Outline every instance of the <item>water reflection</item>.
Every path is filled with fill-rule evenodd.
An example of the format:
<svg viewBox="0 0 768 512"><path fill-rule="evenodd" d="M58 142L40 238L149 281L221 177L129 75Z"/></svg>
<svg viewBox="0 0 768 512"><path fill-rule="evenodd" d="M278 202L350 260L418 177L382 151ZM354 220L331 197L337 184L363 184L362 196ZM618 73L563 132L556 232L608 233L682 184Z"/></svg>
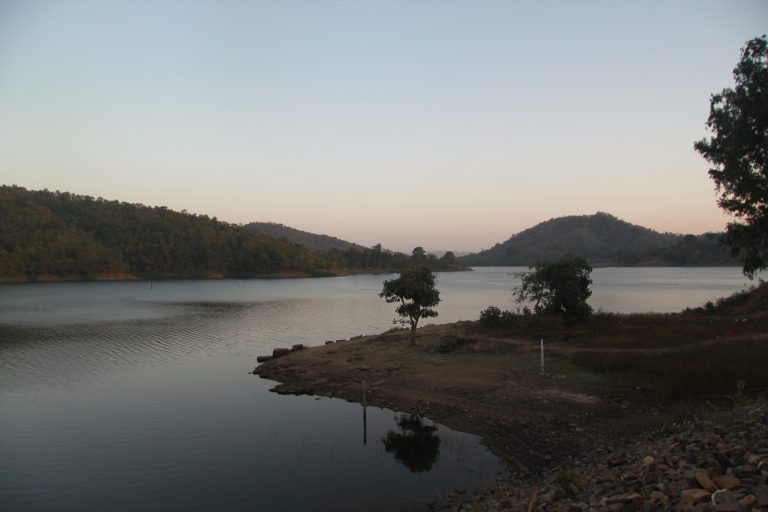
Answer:
<svg viewBox="0 0 768 512"><path fill-rule="evenodd" d="M421 418L415 415L402 415L395 419L400 428L400 432L390 430L382 441L386 452L393 453L395 459L410 469L411 472L424 472L430 470L439 457L440 439L436 434L437 426L433 425L424 425Z"/></svg>

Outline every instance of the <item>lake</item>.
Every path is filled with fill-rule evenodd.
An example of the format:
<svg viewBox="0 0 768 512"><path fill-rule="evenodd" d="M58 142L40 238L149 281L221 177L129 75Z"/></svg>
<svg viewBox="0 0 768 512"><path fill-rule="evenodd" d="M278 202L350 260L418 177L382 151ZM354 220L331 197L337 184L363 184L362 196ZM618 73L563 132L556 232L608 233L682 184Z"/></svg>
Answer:
<svg viewBox="0 0 768 512"><path fill-rule="evenodd" d="M389 410L367 407L365 429L362 406L335 399L275 395L267 390L274 384L251 375L257 356L297 343L316 345L328 340L381 332L391 327L395 308L377 297L384 275L310 279L68 283L0 286L0 511L165 510L412 510L459 487L469 490L493 483L504 466L472 435L451 430L426 419L407 418ZM593 307L616 312L676 311L730 294L751 284L736 268L604 268L593 271ZM490 304L509 310L515 273L525 269L497 267L437 275L442 299L434 324L475 318ZM426 439L414 452L411 440Z"/></svg>

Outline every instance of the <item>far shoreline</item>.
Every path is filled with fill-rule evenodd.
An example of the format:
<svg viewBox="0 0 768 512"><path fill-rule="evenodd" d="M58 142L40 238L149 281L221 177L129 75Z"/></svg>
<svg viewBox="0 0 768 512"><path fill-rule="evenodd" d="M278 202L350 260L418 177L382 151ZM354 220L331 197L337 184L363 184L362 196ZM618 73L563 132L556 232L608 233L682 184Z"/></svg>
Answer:
<svg viewBox="0 0 768 512"><path fill-rule="evenodd" d="M258 274L245 276L229 275L222 273L212 273L200 275L168 275L153 277L149 277L126 273L113 273L97 274L93 276L71 275L63 276L48 274L44 274L32 276L22 276L0 277L0 285L33 284L103 282L131 282L135 281L148 282L206 280L250 280L324 278L343 277L357 275L391 275L402 271L398 269L343 269L330 271L324 270L313 272L290 271ZM469 272L474 270L470 267L432 270L437 273L450 272Z"/></svg>
<svg viewBox="0 0 768 512"><path fill-rule="evenodd" d="M342 277L356 275L387 275L399 273L403 269L343 269L339 270L321 270L313 272L291 271L255 274L246 276L228 275L221 273L213 273L197 275L169 275L150 277L126 273L104 273L91 276L75 275L68 275L64 276L49 274L44 274L32 276L10 276L0 277L0 285L48 283L112 282L151 281L223 280L231 279L236 280L289 279ZM662 268L677 269L722 269L726 268L741 269L739 265L724 264L720 265L696 265L672 266L661 264L634 265L628 266L594 264L593 269L633 269L648 268L658 269ZM435 273L470 272L478 268L531 268L526 265L476 265L459 268L436 269L431 271ZM759 281L763 276L759 273L753 281Z"/></svg>

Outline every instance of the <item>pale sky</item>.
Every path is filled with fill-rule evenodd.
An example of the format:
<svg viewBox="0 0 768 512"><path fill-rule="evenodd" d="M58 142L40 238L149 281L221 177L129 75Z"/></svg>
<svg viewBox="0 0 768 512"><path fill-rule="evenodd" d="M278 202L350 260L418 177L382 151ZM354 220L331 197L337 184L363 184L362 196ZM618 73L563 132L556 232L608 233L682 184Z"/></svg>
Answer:
<svg viewBox="0 0 768 512"><path fill-rule="evenodd" d="M230 222L271 221L364 244L408 251L418 244L429 249L480 250L548 218L605 211L628 221L662 231L689 233L722 230L728 219L718 208L707 164L691 147L704 136L710 94L732 85L732 72L745 41L768 32L768 0L559 1L216 1L0 0L0 183L70 192L205 214Z"/></svg>

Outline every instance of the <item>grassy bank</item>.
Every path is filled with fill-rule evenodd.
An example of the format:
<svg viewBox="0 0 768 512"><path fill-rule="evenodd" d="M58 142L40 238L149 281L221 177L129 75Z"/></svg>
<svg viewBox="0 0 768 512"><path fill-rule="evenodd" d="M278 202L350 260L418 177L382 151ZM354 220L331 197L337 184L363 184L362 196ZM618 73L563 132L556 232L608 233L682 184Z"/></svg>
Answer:
<svg viewBox="0 0 768 512"><path fill-rule="evenodd" d="M527 315L508 315L496 325L477 324L474 331L489 336L536 341L543 338L552 347L557 357L604 377L613 394L630 395L636 400L671 402L684 400L715 399L732 396L736 393L755 394L768 390L768 297L768 284L763 283L752 290L737 293L700 308L672 314L614 314L598 313L585 323L566 323L555 317Z"/></svg>

